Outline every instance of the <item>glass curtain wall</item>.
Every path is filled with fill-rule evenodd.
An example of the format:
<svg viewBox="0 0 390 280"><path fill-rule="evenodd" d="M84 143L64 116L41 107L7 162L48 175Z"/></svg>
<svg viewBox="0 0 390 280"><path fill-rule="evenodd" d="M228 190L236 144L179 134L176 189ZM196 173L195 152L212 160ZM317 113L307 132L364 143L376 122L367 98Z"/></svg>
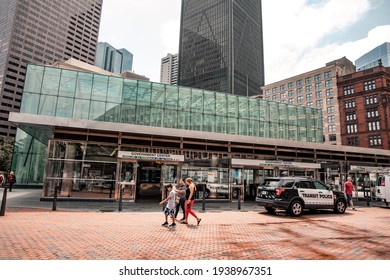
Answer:
<svg viewBox="0 0 390 280"><path fill-rule="evenodd" d="M321 110L262 100L222 93L142 81L138 81L89 73L85 73L43 66L29 65L24 90L21 112L41 115L84 119L118 123L123 123L201 131L224 133L230 134L283 139L297 141L322 142L323 138L322 125L322 114Z"/></svg>

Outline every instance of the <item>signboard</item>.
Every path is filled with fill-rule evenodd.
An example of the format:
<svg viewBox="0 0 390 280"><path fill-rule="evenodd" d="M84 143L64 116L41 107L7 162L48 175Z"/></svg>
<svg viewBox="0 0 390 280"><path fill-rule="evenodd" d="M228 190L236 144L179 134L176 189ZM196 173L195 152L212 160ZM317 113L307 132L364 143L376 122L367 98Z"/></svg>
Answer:
<svg viewBox="0 0 390 280"><path fill-rule="evenodd" d="M389 173L390 175L390 167L382 167L364 166L357 166L351 165L350 167L350 171L353 171L359 173L374 173L385 174Z"/></svg>
<svg viewBox="0 0 390 280"><path fill-rule="evenodd" d="M184 161L184 155L173 155L169 154L151 153L137 152L133 152L119 151L118 154L118 158L127 159L137 159L146 160L167 161L171 161L180 162Z"/></svg>

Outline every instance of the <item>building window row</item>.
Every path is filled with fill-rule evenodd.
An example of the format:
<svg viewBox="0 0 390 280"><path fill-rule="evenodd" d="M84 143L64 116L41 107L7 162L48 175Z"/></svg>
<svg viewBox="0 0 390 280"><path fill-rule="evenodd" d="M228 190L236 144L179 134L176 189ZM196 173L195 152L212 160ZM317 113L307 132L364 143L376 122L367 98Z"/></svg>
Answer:
<svg viewBox="0 0 390 280"><path fill-rule="evenodd" d="M375 80L371 81L364 82L364 89L365 91L370 90L376 89L376 87Z"/></svg>
<svg viewBox="0 0 390 280"><path fill-rule="evenodd" d="M375 108L367 110L367 118L379 117L379 113L378 108Z"/></svg>
<svg viewBox="0 0 390 280"><path fill-rule="evenodd" d="M380 122L378 121L372 121L374 122L370 122L366 123L368 124L368 131L376 131L380 130Z"/></svg>
<svg viewBox="0 0 390 280"><path fill-rule="evenodd" d="M357 128L357 124L351 124L346 126L347 128L347 133L349 134L356 133L358 132Z"/></svg>
<svg viewBox="0 0 390 280"><path fill-rule="evenodd" d="M347 138L347 145L350 146L359 146L359 138L357 137L350 137L352 138Z"/></svg>
<svg viewBox="0 0 390 280"><path fill-rule="evenodd" d="M375 146L382 145L381 137L380 135L377 135L373 136L369 136L369 145L371 146Z"/></svg>
<svg viewBox="0 0 390 280"><path fill-rule="evenodd" d="M352 112L350 113L346 113L346 121L352 121L357 119L356 112Z"/></svg>
<svg viewBox="0 0 390 280"><path fill-rule="evenodd" d="M343 87L343 94L346 95L354 94L354 88L352 84L351 86L347 86Z"/></svg>
<svg viewBox="0 0 390 280"><path fill-rule="evenodd" d="M367 96L365 99L365 104L367 105L374 104L378 103L377 96L375 95L369 95L371 96Z"/></svg>
<svg viewBox="0 0 390 280"><path fill-rule="evenodd" d="M355 100L347 100L349 101L345 101L344 105L346 106L343 106L347 109L351 108L355 108L356 107L356 103Z"/></svg>

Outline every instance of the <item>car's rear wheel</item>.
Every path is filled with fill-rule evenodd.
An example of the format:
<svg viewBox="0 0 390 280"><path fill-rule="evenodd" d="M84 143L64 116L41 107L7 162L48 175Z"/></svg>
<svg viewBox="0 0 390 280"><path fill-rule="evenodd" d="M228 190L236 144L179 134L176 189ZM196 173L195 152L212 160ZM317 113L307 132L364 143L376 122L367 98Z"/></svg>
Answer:
<svg viewBox="0 0 390 280"><path fill-rule="evenodd" d="M289 213L294 216L298 216L302 214L303 210L303 206L301 202L298 200L294 200L290 205L289 209Z"/></svg>
<svg viewBox="0 0 390 280"><path fill-rule="evenodd" d="M271 207L265 207L265 209L266 209L268 213L272 214L275 213L275 208Z"/></svg>
<svg viewBox="0 0 390 280"><path fill-rule="evenodd" d="M338 214L342 214L346 211L347 205L346 206L346 201L342 199L340 199L336 201L336 203L334 207L334 212Z"/></svg>

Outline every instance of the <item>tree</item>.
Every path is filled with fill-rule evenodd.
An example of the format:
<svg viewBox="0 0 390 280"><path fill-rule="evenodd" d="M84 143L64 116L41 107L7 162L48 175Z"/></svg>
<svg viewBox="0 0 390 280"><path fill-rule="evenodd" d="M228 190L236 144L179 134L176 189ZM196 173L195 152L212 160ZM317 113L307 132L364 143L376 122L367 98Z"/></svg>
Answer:
<svg viewBox="0 0 390 280"><path fill-rule="evenodd" d="M10 138L0 137L0 170L3 171L7 173L10 171L13 151L13 147L14 143Z"/></svg>

